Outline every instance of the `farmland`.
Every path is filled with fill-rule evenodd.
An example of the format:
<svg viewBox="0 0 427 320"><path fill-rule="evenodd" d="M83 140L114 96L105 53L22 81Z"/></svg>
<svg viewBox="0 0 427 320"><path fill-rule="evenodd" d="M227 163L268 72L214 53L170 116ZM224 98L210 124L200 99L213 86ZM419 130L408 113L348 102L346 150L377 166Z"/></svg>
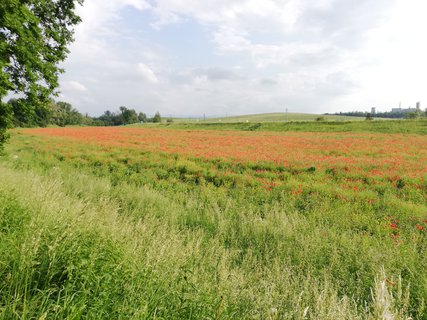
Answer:
<svg viewBox="0 0 427 320"><path fill-rule="evenodd" d="M347 132L370 133L393 133L416 134L421 134L425 135L427 132L427 121L423 120L416 121L398 120L380 120L378 121L327 121L321 122L307 121L303 122L299 121L283 122L210 122L184 122L156 124L135 124L130 126L135 127L142 127L195 130L232 130L262 132L266 131L281 132L285 132L289 131L296 132Z"/></svg>
<svg viewBox="0 0 427 320"><path fill-rule="evenodd" d="M228 125L178 124L153 126L96 128L92 127L25 129L15 129L4 155L0 160L0 319L53 319L106 318L111 319L382 319L427 319L427 138L424 121L385 121L376 124L352 123L342 125L316 124L244 124Z"/></svg>
<svg viewBox="0 0 427 320"><path fill-rule="evenodd" d="M338 115L325 115L302 113L285 113L275 112L277 113L272 113L252 114L235 116L217 117L209 117L205 119L199 118L173 118L174 121L179 122L201 122L201 121L210 123L215 122L231 123L242 122L278 122L301 121L314 121L321 116L325 121L358 121L366 119L363 117L340 116Z"/></svg>

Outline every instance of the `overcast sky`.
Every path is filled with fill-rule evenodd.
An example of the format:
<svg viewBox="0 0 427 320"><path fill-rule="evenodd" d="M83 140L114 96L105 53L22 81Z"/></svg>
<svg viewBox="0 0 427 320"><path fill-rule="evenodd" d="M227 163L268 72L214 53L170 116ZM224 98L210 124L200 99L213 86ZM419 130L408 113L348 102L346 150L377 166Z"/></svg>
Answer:
<svg viewBox="0 0 427 320"><path fill-rule="evenodd" d="M78 9L83 21L76 29L75 42L71 45L68 59L63 63L66 73L61 76L61 99L70 102L82 112L97 116L106 110L116 111L122 105L151 114L158 111L163 115L205 115L241 114L285 111L318 113L355 110L369 110L373 106L380 110L387 110L398 105L401 100L403 107L412 106L419 100L423 109L427 106L427 42L425 38L427 27L427 1L421 0L85 0L85 5Z"/></svg>

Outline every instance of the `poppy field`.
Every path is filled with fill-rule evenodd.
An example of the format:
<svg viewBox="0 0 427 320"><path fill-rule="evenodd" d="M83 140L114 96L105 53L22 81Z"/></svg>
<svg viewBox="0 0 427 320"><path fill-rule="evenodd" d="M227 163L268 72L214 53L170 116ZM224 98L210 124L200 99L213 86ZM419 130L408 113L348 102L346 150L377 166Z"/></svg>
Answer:
<svg viewBox="0 0 427 320"><path fill-rule="evenodd" d="M0 318L43 319L407 319L427 319L427 135L419 133L260 131L174 129L160 127L82 127L23 129L14 130L5 155L0 158Z"/></svg>

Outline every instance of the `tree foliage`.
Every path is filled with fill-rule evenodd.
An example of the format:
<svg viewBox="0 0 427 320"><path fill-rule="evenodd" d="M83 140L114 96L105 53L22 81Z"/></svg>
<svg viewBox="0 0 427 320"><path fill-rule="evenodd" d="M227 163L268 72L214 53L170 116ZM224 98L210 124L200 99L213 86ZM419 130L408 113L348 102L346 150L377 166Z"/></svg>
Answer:
<svg viewBox="0 0 427 320"><path fill-rule="evenodd" d="M148 118L146 114L141 111L138 115L136 110L121 106L118 112L105 111L100 117L91 117L87 115L83 115L68 102L49 100L46 106L40 107L32 105L27 99L21 98L18 99L12 98L4 105L7 112L7 117L0 117L0 121L7 120L8 122L7 126L14 127L45 127L49 125L63 126L72 125L112 126L126 125L141 122L157 122L161 121L161 115L157 112L153 118Z"/></svg>
<svg viewBox="0 0 427 320"><path fill-rule="evenodd" d="M128 124L137 123L138 121L138 117L136 111L133 109L129 109L123 106L120 108L122 119L124 125Z"/></svg>
<svg viewBox="0 0 427 320"><path fill-rule="evenodd" d="M1 154L3 144L6 140L8 137L8 133L7 135L6 128L10 127L11 121L10 110L10 106L6 104L2 104L0 100L0 152Z"/></svg>
<svg viewBox="0 0 427 320"><path fill-rule="evenodd" d="M13 126L18 127L31 126L35 126L35 110L27 103L26 99L21 98L19 99L10 99L8 103L13 114L12 121Z"/></svg>
<svg viewBox="0 0 427 320"><path fill-rule="evenodd" d="M31 113L38 109L40 113L47 112L40 109L47 106L50 97L58 86L58 76L63 70L58 67L58 63L64 60L68 52L67 46L73 39L73 27L81 20L75 13L76 4L82 4L83 0L1 0L0 5L0 146L5 140L5 130L10 124L11 108L1 101L9 92L21 93L27 103L19 105L24 112L23 107L34 108Z"/></svg>
<svg viewBox="0 0 427 320"><path fill-rule="evenodd" d="M159 112L156 112L152 120L152 122L156 123L160 123L161 121L161 116Z"/></svg>
<svg viewBox="0 0 427 320"><path fill-rule="evenodd" d="M121 114L117 114L108 110L104 112L104 114L97 118L93 118L94 124L94 125L103 126L111 126L122 125L123 123L122 119Z"/></svg>
<svg viewBox="0 0 427 320"><path fill-rule="evenodd" d="M148 119L146 114L144 112L140 112L138 115L138 120L143 123L147 122Z"/></svg>
<svg viewBox="0 0 427 320"><path fill-rule="evenodd" d="M52 104L52 119L51 123L59 126L74 125L78 125L83 124L84 120L83 115L79 113L76 109L74 109L70 103L60 101L56 103Z"/></svg>
<svg viewBox="0 0 427 320"><path fill-rule="evenodd" d="M161 116L159 112L156 113L153 118L148 118L144 112L136 113L135 109L131 109L124 106L119 107L119 112L112 112L108 110L104 112L104 114L96 118L92 118L92 125L103 126L114 126L131 124L140 122L144 123L149 122L161 122Z"/></svg>
<svg viewBox="0 0 427 320"><path fill-rule="evenodd" d="M376 112L373 116L372 114L370 115L376 118L391 118L396 119L413 118L422 117L424 113L420 110L416 110L411 112L407 111L399 112L392 111L388 112ZM364 117L366 118L368 116L368 112L356 111L353 111L349 112L338 112L333 115L348 116L360 117ZM426 109L425 116L427 116L427 111ZM411 114L413 115L408 115Z"/></svg>

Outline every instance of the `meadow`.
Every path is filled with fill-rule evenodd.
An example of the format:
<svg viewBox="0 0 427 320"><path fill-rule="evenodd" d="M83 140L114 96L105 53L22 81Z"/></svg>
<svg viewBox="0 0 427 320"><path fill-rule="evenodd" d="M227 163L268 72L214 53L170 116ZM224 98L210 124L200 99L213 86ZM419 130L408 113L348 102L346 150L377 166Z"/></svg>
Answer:
<svg viewBox="0 0 427 320"><path fill-rule="evenodd" d="M427 319L427 133L425 121L382 121L338 124L317 124L246 124L177 124L130 127L94 127L15 129L0 162L0 319L397 319Z"/></svg>
<svg viewBox="0 0 427 320"><path fill-rule="evenodd" d="M264 131L281 132L346 132L369 133L391 133L414 134L427 134L427 120L423 119L417 120L389 120L361 121L300 121L278 122L211 122L207 121L191 122L162 123L156 124L134 124L130 127L157 128L162 128L186 130L219 130L223 131L230 130L264 132Z"/></svg>
<svg viewBox="0 0 427 320"><path fill-rule="evenodd" d="M325 115L302 113L284 113L277 112L275 113L249 114L247 115L232 115L224 117L209 117L205 119L201 118L172 118L174 122L186 123L193 122L201 122L216 123L214 122L230 123L243 122L241 123L250 122L266 122L270 123L275 122L287 122L291 121L295 122L298 121L302 122L313 121L320 117L325 121L360 121L366 119L363 117L358 117L334 115Z"/></svg>

